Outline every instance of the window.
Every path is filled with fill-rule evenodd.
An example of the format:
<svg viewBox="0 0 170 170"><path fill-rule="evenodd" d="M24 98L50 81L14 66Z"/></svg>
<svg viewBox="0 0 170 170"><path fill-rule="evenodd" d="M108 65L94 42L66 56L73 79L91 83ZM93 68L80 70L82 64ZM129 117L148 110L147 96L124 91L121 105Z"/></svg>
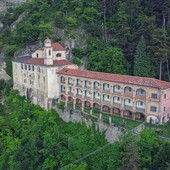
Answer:
<svg viewBox="0 0 170 170"><path fill-rule="evenodd" d="M45 75L43 78L43 79L45 83Z"/></svg>
<svg viewBox="0 0 170 170"><path fill-rule="evenodd" d="M131 103L131 99L128 99L128 103Z"/></svg>
<svg viewBox="0 0 170 170"><path fill-rule="evenodd" d="M117 101L120 101L120 98L118 96Z"/></svg>
<svg viewBox="0 0 170 170"><path fill-rule="evenodd" d="M166 107L164 107L164 112L166 109Z"/></svg>
<svg viewBox="0 0 170 170"><path fill-rule="evenodd" d="M109 100L109 95L107 97Z"/></svg>
<svg viewBox="0 0 170 170"><path fill-rule="evenodd" d="M51 55L51 50L49 50L49 55Z"/></svg>
<svg viewBox="0 0 170 170"><path fill-rule="evenodd" d="M150 111L155 112L157 111L157 107L153 106L151 106L150 109Z"/></svg>
<svg viewBox="0 0 170 170"><path fill-rule="evenodd" d="M56 56L57 57L61 57L61 53L57 53Z"/></svg>
<svg viewBox="0 0 170 170"><path fill-rule="evenodd" d="M25 63L25 70L27 70L27 65Z"/></svg>
<svg viewBox="0 0 170 170"><path fill-rule="evenodd" d="M28 66L28 70L31 70L31 66L29 64Z"/></svg>
<svg viewBox="0 0 170 170"><path fill-rule="evenodd" d="M157 94L156 93L152 93L151 96L152 97L150 98L157 99Z"/></svg>
<svg viewBox="0 0 170 170"><path fill-rule="evenodd" d="M166 98L166 94L164 94L164 100Z"/></svg>
<svg viewBox="0 0 170 170"><path fill-rule="evenodd" d="M21 64L21 69L23 69L23 64Z"/></svg>
<svg viewBox="0 0 170 170"><path fill-rule="evenodd" d="M32 71L34 71L34 66L32 66Z"/></svg>
<svg viewBox="0 0 170 170"><path fill-rule="evenodd" d="M140 100L140 106L144 105L143 104L142 100L141 102Z"/></svg>
<svg viewBox="0 0 170 170"><path fill-rule="evenodd" d="M38 52L37 54L36 52L36 57L39 58Z"/></svg>
<svg viewBox="0 0 170 170"><path fill-rule="evenodd" d="M141 90L141 94L144 94L144 90L142 88Z"/></svg>

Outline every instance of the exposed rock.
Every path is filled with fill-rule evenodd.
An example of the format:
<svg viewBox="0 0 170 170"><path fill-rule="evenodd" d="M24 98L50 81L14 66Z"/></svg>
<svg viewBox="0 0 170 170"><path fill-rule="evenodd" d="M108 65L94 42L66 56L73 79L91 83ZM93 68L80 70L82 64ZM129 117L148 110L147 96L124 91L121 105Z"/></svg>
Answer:
<svg viewBox="0 0 170 170"><path fill-rule="evenodd" d="M16 27L19 22L25 17L26 13L27 12L23 12L18 18L17 20L10 25L11 31L13 31Z"/></svg>
<svg viewBox="0 0 170 170"><path fill-rule="evenodd" d="M6 63L2 60L4 59L0 58L0 79L5 79L3 80L8 81L10 78L9 74L8 76L5 70L6 68Z"/></svg>
<svg viewBox="0 0 170 170"><path fill-rule="evenodd" d="M80 29L72 30L67 31L69 30L67 30L56 28L55 33L56 36L62 39L62 42L66 50L67 56L68 59L72 60L73 56L72 55L72 49L76 47L77 46L78 46L83 49L85 49L85 45L87 38L88 40L88 35L85 31L85 30L78 28Z"/></svg>

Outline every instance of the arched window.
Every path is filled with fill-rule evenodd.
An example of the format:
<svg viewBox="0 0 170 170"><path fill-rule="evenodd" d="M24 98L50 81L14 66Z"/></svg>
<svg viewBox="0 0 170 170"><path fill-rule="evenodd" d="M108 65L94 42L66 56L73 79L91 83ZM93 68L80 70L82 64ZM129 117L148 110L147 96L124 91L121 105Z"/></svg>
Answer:
<svg viewBox="0 0 170 170"><path fill-rule="evenodd" d="M56 56L57 57L61 57L61 53L57 53Z"/></svg>
<svg viewBox="0 0 170 170"><path fill-rule="evenodd" d="M133 93L133 89L130 87L128 86L124 88L124 93Z"/></svg>
<svg viewBox="0 0 170 170"><path fill-rule="evenodd" d="M145 96L146 96L146 91L143 89L137 89L136 91L136 95Z"/></svg>

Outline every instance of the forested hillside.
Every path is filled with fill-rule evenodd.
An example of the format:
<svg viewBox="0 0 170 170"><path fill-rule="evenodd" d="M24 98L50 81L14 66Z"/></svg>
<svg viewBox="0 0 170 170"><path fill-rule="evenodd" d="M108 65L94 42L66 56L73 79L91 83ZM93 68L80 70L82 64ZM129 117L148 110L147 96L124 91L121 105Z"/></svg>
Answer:
<svg viewBox="0 0 170 170"><path fill-rule="evenodd" d="M104 137L104 133L100 133L98 129L94 126L87 128L85 123L82 124L78 123L65 123L58 115L55 110L47 111L44 110L37 105L34 105L23 97L19 96L18 92L10 88L10 83L5 83L4 81L0 81L0 157L0 169L4 170L82 170L140 170L144 169L151 170L169 170L170 166L170 143L165 141L161 141L152 130L145 130L139 135L133 135L129 134L124 136L118 141L112 144L109 144Z"/></svg>
<svg viewBox="0 0 170 170"><path fill-rule="evenodd" d="M33 0L26 3L22 6L14 9L9 9L5 15L1 14L0 18L4 26L0 35L0 46L5 52L6 60L8 64L8 73L10 73L10 62L14 51L39 40L43 41L46 36L50 37L55 41L63 42L62 38L56 33L56 28L64 30L68 37L74 39L76 35L68 35L73 30L83 29L87 33L85 36L86 42L83 47L80 47L78 43L73 50L74 59L74 63L81 64L81 58L86 58L86 69L115 73L161 78L168 81L169 69L169 58L170 18L170 1L164 0L98 0L74 0L70 1L66 0ZM11 24L24 12L24 17L15 29L11 29ZM144 45L140 45L142 42Z"/></svg>

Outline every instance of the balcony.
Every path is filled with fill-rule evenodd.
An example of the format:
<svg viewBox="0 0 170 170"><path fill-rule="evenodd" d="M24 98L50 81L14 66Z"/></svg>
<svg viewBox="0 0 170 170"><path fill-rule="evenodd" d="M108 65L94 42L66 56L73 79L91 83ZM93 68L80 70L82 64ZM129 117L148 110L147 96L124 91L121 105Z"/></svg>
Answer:
<svg viewBox="0 0 170 170"><path fill-rule="evenodd" d="M84 99L89 100L91 100L91 96L84 96Z"/></svg>
<svg viewBox="0 0 170 170"><path fill-rule="evenodd" d="M76 94L76 97L81 98L82 98L82 94Z"/></svg>
<svg viewBox="0 0 170 170"><path fill-rule="evenodd" d="M100 98L93 98L93 101L99 103L100 103Z"/></svg>
<svg viewBox="0 0 170 170"><path fill-rule="evenodd" d="M121 103L113 103L113 107L118 108L122 107L121 106Z"/></svg>
<svg viewBox="0 0 170 170"><path fill-rule="evenodd" d="M145 113L145 108L136 107L136 112Z"/></svg>
<svg viewBox="0 0 170 170"><path fill-rule="evenodd" d="M119 95L120 97L121 93L120 91L115 91L114 89L113 94L118 95Z"/></svg>
<svg viewBox="0 0 170 170"><path fill-rule="evenodd" d="M68 85L73 85L73 82L68 82Z"/></svg>
<svg viewBox="0 0 170 170"><path fill-rule="evenodd" d="M66 91L65 90L61 90L61 93L66 94Z"/></svg>
<svg viewBox="0 0 170 170"><path fill-rule="evenodd" d="M85 85L84 88L87 89L91 89L91 86L87 85Z"/></svg>
<svg viewBox="0 0 170 170"><path fill-rule="evenodd" d="M133 106L131 105L124 105L124 110L128 110L133 111Z"/></svg>
<svg viewBox="0 0 170 170"><path fill-rule="evenodd" d="M78 83L77 82L76 87L82 87L82 83Z"/></svg>
<svg viewBox="0 0 170 170"><path fill-rule="evenodd" d="M74 94L74 93L69 91L68 94L68 95L73 96Z"/></svg>
<svg viewBox="0 0 170 170"><path fill-rule="evenodd" d="M110 107L110 101L104 100L102 102L103 105L109 105Z"/></svg>
<svg viewBox="0 0 170 170"><path fill-rule="evenodd" d="M61 80L60 82L61 84L65 84L67 82L65 80Z"/></svg>
<svg viewBox="0 0 170 170"><path fill-rule="evenodd" d="M96 90L100 90L101 87L99 86L94 86L93 89Z"/></svg>
<svg viewBox="0 0 170 170"><path fill-rule="evenodd" d="M107 85L103 86L103 91L110 91L110 90L109 86L105 86Z"/></svg>

